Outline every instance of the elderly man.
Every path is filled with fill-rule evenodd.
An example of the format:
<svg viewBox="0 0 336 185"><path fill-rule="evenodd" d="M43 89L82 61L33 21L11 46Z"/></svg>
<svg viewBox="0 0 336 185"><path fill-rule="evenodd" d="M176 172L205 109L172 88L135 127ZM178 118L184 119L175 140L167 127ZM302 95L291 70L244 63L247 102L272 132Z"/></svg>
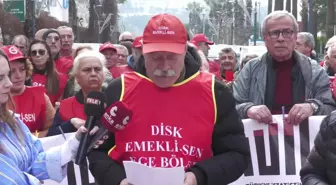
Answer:
<svg viewBox="0 0 336 185"><path fill-rule="evenodd" d="M315 46L315 41L314 37L311 33L307 32L299 32L297 35L296 47L295 49L301 53L305 55L314 59L312 56L312 51L314 50Z"/></svg>
<svg viewBox="0 0 336 185"><path fill-rule="evenodd" d="M68 58L72 59L73 52L72 45L73 47L74 35L72 28L67 26L60 26L57 30L59 33L61 37L62 41L62 45L60 50L60 54L61 56L70 57Z"/></svg>
<svg viewBox="0 0 336 185"><path fill-rule="evenodd" d="M128 49L123 45L115 45L116 50L117 49L118 65L123 65L127 64L127 59L129 55Z"/></svg>
<svg viewBox="0 0 336 185"><path fill-rule="evenodd" d="M28 48L29 44L29 41L27 37L23 35L18 35L14 37L12 41L12 45L15 45L26 57Z"/></svg>
<svg viewBox="0 0 336 185"><path fill-rule="evenodd" d="M247 139L245 138L243 125L235 109L235 102L230 90L212 75L208 73L199 71L199 65L187 54L187 34L184 25L177 17L167 14L160 14L153 17L148 23L144 30L143 38L144 72L140 74L134 72L125 74L111 83L105 92L108 105L120 100L126 104L133 112L133 117L125 129L110 136L109 141L89 154L90 169L95 178L100 185L125 185L129 183L126 177L122 161L131 160L153 167L161 167L168 168L180 166L186 169L184 185L210 185L229 184L241 176L247 167L249 159L249 149Z"/></svg>
<svg viewBox="0 0 336 185"><path fill-rule="evenodd" d="M249 118L254 119L262 123L272 123L272 114L282 114L282 107L285 107L285 113L288 114L287 121L292 124L298 124L310 116L315 115L325 115L335 110L335 104L329 86L329 79L326 73L316 62L294 50L297 37L298 25L294 16L286 11L274 11L265 18L262 25L262 32L268 52L261 57L250 61L244 67L235 80L233 89L239 115L243 118Z"/></svg>

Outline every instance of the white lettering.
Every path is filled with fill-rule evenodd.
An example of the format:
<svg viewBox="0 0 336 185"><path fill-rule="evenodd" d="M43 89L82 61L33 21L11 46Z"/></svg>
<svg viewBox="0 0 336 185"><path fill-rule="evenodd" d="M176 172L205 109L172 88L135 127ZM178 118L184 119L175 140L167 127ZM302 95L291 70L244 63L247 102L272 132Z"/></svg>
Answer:
<svg viewBox="0 0 336 185"><path fill-rule="evenodd" d="M167 125L163 125L165 124L161 123L160 126L154 125L151 126L151 134L154 136L158 136L156 135L163 136L170 136L175 137L182 138L182 136L180 132L182 129L183 128L174 127Z"/></svg>
<svg viewBox="0 0 336 185"><path fill-rule="evenodd" d="M36 121L36 117L35 113L29 114L22 114L21 112L20 116L23 122L26 123L31 122L35 122Z"/></svg>
<svg viewBox="0 0 336 185"><path fill-rule="evenodd" d="M177 141L174 142L174 143L167 141L143 141L139 142L135 141L133 142L127 142L125 147L125 151L128 152L139 152L137 151L146 152L150 152L154 151L161 152L180 152L180 149Z"/></svg>
<svg viewBox="0 0 336 185"><path fill-rule="evenodd" d="M35 82L33 82L32 85L35 86L40 86L44 87L45 85L41 83Z"/></svg>
<svg viewBox="0 0 336 185"><path fill-rule="evenodd" d="M138 158L134 157L130 157L130 160L134 162L140 163L144 165L152 167L156 167L155 161L155 157L140 157Z"/></svg>
<svg viewBox="0 0 336 185"><path fill-rule="evenodd" d="M203 149L192 146L187 145L183 145L182 147L182 151L183 155L193 156L199 158L201 158L202 157Z"/></svg>
<svg viewBox="0 0 336 185"><path fill-rule="evenodd" d="M161 167L164 168L168 167L169 163L168 165L168 158L164 157L161 157Z"/></svg>

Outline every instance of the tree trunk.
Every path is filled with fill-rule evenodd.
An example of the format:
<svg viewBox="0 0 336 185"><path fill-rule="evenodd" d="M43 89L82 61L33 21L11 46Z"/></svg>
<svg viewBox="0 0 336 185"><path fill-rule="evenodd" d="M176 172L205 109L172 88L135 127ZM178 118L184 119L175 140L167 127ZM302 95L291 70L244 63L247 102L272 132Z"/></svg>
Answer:
<svg viewBox="0 0 336 185"><path fill-rule="evenodd" d="M274 10L283 10L284 8L284 1L282 0L275 0L275 5Z"/></svg>
<svg viewBox="0 0 336 185"><path fill-rule="evenodd" d="M302 8L301 12L302 20L303 27L302 30L303 32L307 32L308 30L308 4L303 0L302 1Z"/></svg>
<svg viewBox="0 0 336 185"><path fill-rule="evenodd" d="M94 42L98 39L94 39L96 38L96 25L95 27L96 20L95 22L96 18L94 8L95 0L89 0L89 23L87 33L88 36L92 36L88 39L90 43L96 43Z"/></svg>
<svg viewBox="0 0 336 185"><path fill-rule="evenodd" d="M311 18L312 18L312 28L311 32L315 39L317 38L318 27L317 18L318 14L317 16L317 11L314 11L314 8L313 11ZM316 3L317 2L313 1L313 7L316 7Z"/></svg>
<svg viewBox="0 0 336 185"><path fill-rule="evenodd" d="M335 14L335 9L334 0L327 0L327 9L328 7L327 16L327 38L329 38L333 36L334 35L334 31L335 19L334 20Z"/></svg>
<svg viewBox="0 0 336 185"><path fill-rule="evenodd" d="M289 12L291 12L291 0L286 0L286 10Z"/></svg>
<svg viewBox="0 0 336 185"><path fill-rule="evenodd" d="M268 0L268 14L270 14L273 10L273 3L272 5L273 0Z"/></svg>
<svg viewBox="0 0 336 185"><path fill-rule="evenodd" d="M100 39L102 43L109 42L111 42L111 31L110 26L114 26L115 29L117 17L118 12L118 8L116 0L105 0L103 3L103 11L106 16L107 17L101 20L104 22L105 22L105 19L109 16L107 15L111 14L111 18L108 22L108 24L103 31L100 36Z"/></svg>
<svg viewBox="0 0 336 185"><path fill-rule="evenodd" d="M80 37L77 31L78 20L77 13L77 8L75 0L69 0L69 23L73 30L73 32L75 35L74 41L76 42L80 42Z"/></svg>
<svg viewBox="0 0 336 185"><path fill-rule="evenodd" d="M298 7L297 9L298 5L298 1L296 0L292 0L292 13L297 20L298 9L297 11Z"/></svg>

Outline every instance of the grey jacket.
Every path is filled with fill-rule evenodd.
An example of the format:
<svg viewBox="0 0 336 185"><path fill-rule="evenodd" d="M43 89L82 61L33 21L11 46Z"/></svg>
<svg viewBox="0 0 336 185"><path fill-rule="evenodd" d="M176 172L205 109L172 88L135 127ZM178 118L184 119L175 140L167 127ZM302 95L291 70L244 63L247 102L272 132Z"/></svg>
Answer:
<svg viewBox="0 0 336 185"><path fill-rule="evenodd" d="M252 106L257 105L261 105L265 104L266 81L267 79L267 66L266 59L267 53L262 56L258 58L252 60L247 63L238 75L234 82L233 87L233 94L236 101L236 108L241 118L247 118L247 110ZM329 84L329 78L327 74L319 64L311 59L295 51L294 53L294 57L302 73L305 83L305 97L307 102L312 102L316 103L321 107L315 115L326 115L336 109L336 105L331 92Z"/></svg>

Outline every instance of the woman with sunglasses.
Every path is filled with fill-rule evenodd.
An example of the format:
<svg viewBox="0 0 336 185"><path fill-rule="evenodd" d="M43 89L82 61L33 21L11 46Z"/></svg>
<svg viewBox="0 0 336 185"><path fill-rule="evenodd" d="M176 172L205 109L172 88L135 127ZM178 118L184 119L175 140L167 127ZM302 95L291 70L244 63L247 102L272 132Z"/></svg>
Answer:
<svg viewBox="0 0 336 185"><path fill-rule="evenodd" d="M60 73L58 73L54 66L54 63L50 49L46 42L37 40L34 40L30 45L28 53L34 68L33 72L32 79L33 86L41 86L45 87L45 91L54 107L56 102L62 99L63 92L65 88L67 80L67 75Z"/></svg>
<svg viewBox="0 0 336 185"><path fill-rule="evenodd" d="M72 57L70 56L68 57L64 56L60 56L60 52L62 44L62 41L61 36L57 30L53 29L50 29L46 31L43 36L43 39L47 44L50 48L52 56L54 61L54 65L56 69L59 73L62 73L67 74L70 70L72 67L72 62L73 64Z"/></svg>
<svg viewBox="0 0 336 185"><path fill-rule="evenodd" d="M10 94L12 95L14 102L14 106L10 104L8 105L9 109L20 115L21 120L25 123L31 132L35 134L39 137L46 137L49 127L51 126L55 111L48 97L44 92L44 89L41 87L30 87L25 85L25 79L30 75L32 70L30 62L26 59L21 51L15 46L7 46L0 49L7 55L10 63L10 79L13 85L10 90Z"/></svg>

